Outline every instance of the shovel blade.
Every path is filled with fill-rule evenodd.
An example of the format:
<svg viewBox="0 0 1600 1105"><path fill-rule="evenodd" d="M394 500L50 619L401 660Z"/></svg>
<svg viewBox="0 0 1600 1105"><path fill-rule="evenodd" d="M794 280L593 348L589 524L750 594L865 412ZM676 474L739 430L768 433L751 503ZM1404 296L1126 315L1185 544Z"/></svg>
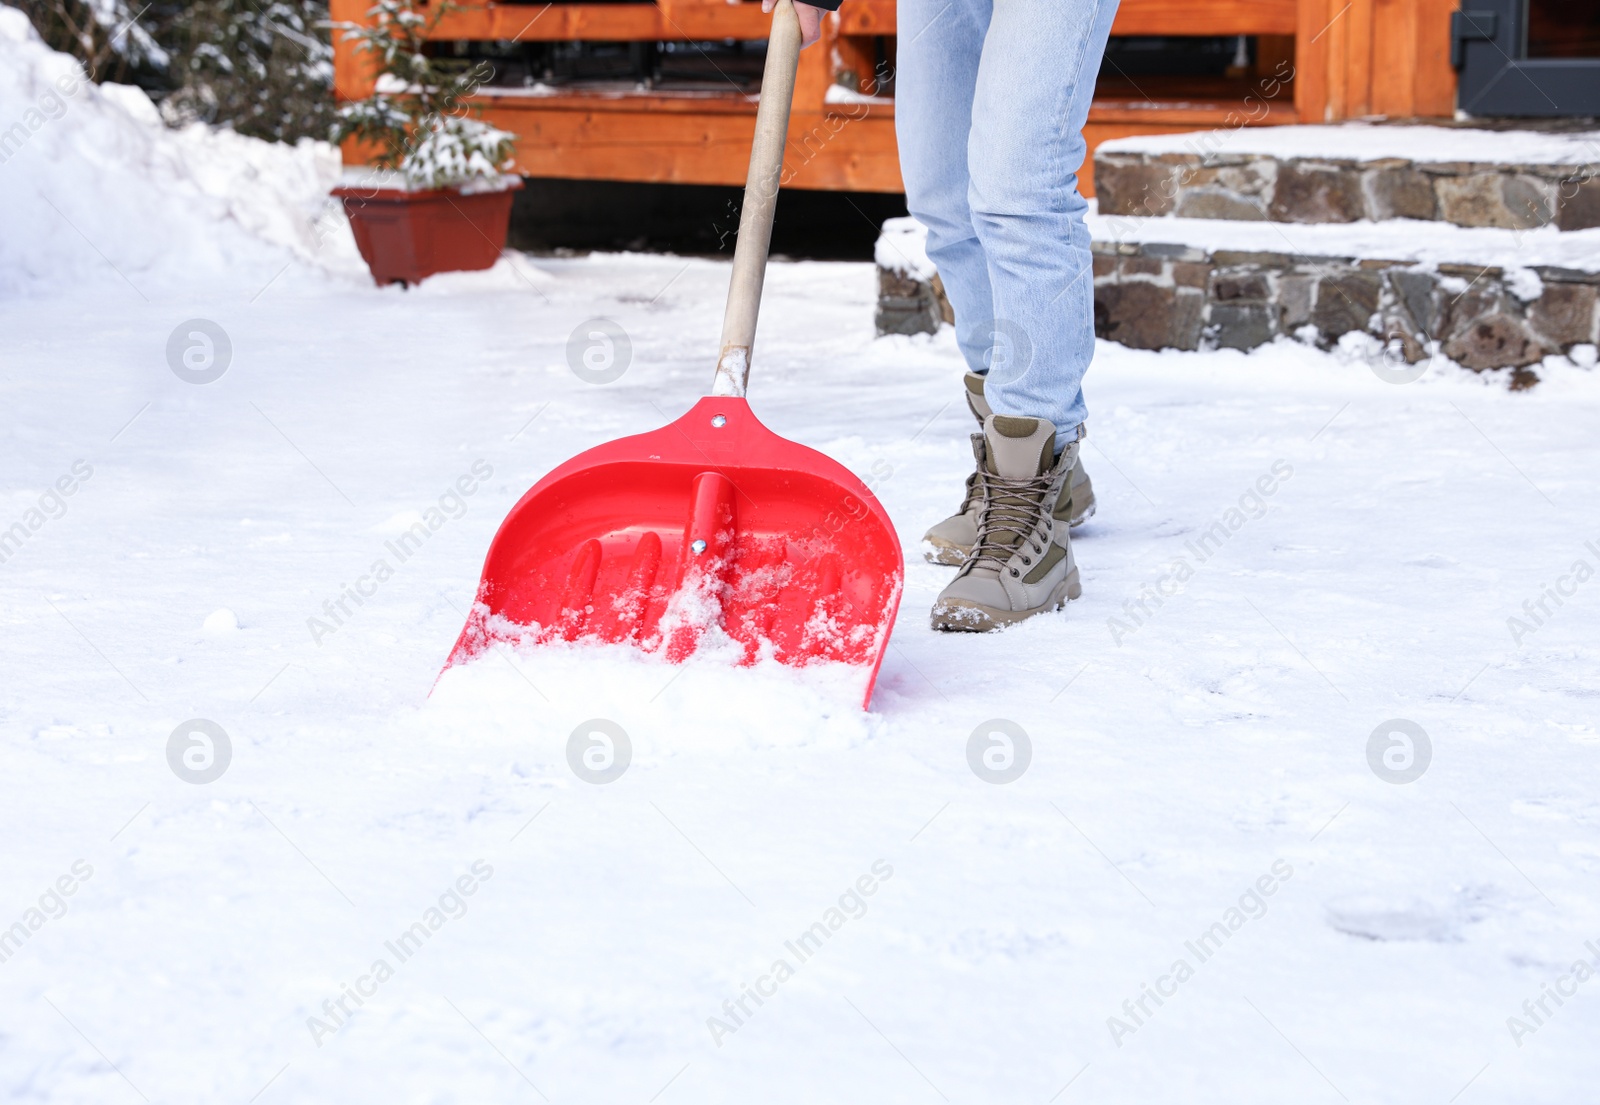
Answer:
<svg viewBox="0 0 1600 1105"><path fill-rule="evenodd" d="M490 545L473 610L445 666L466 662L500 641L541 644L559 641L621 642L682 662L710 639L736 641L746 664L768 656L793 666L829 660L862 666L866 675L864 706L868 704L903 588L904 566L899 540L885 511L868 488L842 465L763 427L742 398L708 397L666 428L600 445L570 460L539 481L513 508Z"/></svg>

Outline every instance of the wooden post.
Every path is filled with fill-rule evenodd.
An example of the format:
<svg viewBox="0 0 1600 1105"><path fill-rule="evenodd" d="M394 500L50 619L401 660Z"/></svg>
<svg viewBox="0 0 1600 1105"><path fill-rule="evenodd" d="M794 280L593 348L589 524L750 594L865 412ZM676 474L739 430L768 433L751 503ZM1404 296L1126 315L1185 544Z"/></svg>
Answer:
<svg viewBox="0 0 1600 1105"><path fill-rule="evenodd" d="M1341 21L1344 25L1344 64L1346 68L1344 118L1358 118L1373 114L1372 102L1375 0L1350 0L1350 5ZM1400 4L1411 5L1415 0L1400 0Z"/></svg>
<svg viewBox="0 0 1600 1105"><path fill-rule="evenodd" d="M369 98L376 88L378 66L371 52L357 50L355 43L347 40L337 24L343 22L366 25L372 22L368 14L370 0L329 0L329 16L335 26L331 32L334 51L334 98L340 104ZM341 144L342 163L349 166L370 165L379 155L380 148L375 142L364 142L352 136Z"/></svg>
<svg viewBox="0 0 1600 1105"><path fill-rule="evenodd" d="M330 19L336 25L332 31L335 70L334 81L335 99L342 103L369 98L375 90L377 66L374 57L364 52L358 52L354 43L347 41L337 24L344 23L370 25L371 20L368 14L369 0L329 0Z"/></svg>
<svg viewBox="0 0 1600 1105"><path fill-rule="evenodd" d="M1416 114L1415 80L1417 65L1417 34L1420 15L1417 0L1376 0L1373 12L1373 32L1371 55L1371 93L1369 111L1374 114L1397 117L1408 117Z"/></svg>
<svg viewBox="0 0 1600 1105"><path fill-rule="evenodd" d="M1456 75L1449 65L1449 18L1458 0L1300 0L1296 44L1296 104L1302 123L1332 122L1372 115L1394 118L1451 116L1455 106Z"/></svg>
<svg viewBox="0 0 1600 1105"><path fill-rule="evenodd" d="M1296 112L1299 122L1315 124L1328 121L1330 63L1327 39L1330 0L1299 0L1295 41L1295 84L1294 91Z"/></svg>
<svg viewBox="0 0 1600 1105"><path fill-rule="evenodd" d="M853 36L837 35L831 42L831 66L836 84L846 85L853 91L868 94L876 94L876 52L874 48L874 39L868 36ZM824 22L837 25L838 16L828 16ZM824 40L818 48L828 44L826 33Z"/></svg>
<svg viewBox="0 0 1600 1105"><path fill-rule="evenodd" d="M824 111L827 90L835 81L833 59L838 38L839 22L837 14L828 14L822 19L821 40L801 52L797 73L794 97L795 113L820 114Z"/></svg>
<svg viewBox="0 0 1600 1105"><path fill-rule="evenodd" d="M1412 53L1414 80L1410 114L1425 117L1451 117L1456 107L1457 75L1450 63L1450 14L1458 8L1457 0L1412 0L1416 13Z"/></svg>

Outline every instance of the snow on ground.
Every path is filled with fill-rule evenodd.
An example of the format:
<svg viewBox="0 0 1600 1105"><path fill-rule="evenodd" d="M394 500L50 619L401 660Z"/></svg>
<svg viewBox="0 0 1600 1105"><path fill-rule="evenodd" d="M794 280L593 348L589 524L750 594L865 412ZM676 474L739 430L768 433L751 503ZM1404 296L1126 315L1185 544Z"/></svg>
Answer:
<svg viewBox="0 0 1600 1105"><path fill-rule="evenodd" d="M1206 250L1246 250L1305 255L1369 258L1430 264L1462 264L1519 268L1554 266L1589 272L1600 271L1600 228L1564 232L1553 226L1525 230L1461 227L1445 222L1400 219L1339 224L1311 224L1089 214L1087 222L1094 241L1182 243ZM904 232L895 242L905 248L909 234Z"/></svg>
<svg viewBox="0 0 1600 1105"><path fill-rule="evenodd" d="M1099 514L1075 537L1086 594L1065 611L993 637L933 635L924 617L947 572L916 559L917 537L956 502L970 456L951 339L873 339L871 265L774 265L751 395L768 424L872 477L907 546L907 594L871 714L834 675L687 665L588 650L491 657L430 686L462 622L490 536L518 495L566 455L677 416L708 384L727 266L666 256L516 257L491 273L442 277L412 291L283 279L257 298L197 288L180 297L117 286L5 305L3 523L50 515L0 567L4 660L1 922L41 902L41 927L0 966L0 1084L14 1101L484 1102L495 1101L1047 1102L1056 1101L1425 1101L1577 1100L1599 1072L1600 982L1568 978L1573 962L1600 958L1596 586L1599 552L1595 378L1570 367L1523 395L1442 366L1407 386L1385 384L1361 362L1283 342L1252 354L1151 354L1102 344L1088 385ZM335 632L315 643L307 623L481 461L493 473L445 504L448 521ZM587 385L567 367L568 334L594 316L614 318L633 339L632 366L615 384ZM167 364L168 335L194 317L216 321L232 341L229 368L213 384L186 384ZM987 783L968 765L970 734L995 718L1017 723L1031 739L1031 762L1013 783ZM594 718L621 726L633 756L616 782L585 783L568 763L570 734ZM1387 783L1369 764L1370 735L1393 718L1420 725L1432 757L1415 783ZM169 765L169 734L190 718L227 733L232 759L215 782L187 783L207 759ZM1527 599L1550 611L1513 641ZM1400 737L1379 736L1380 756L1408 763ZM420 951L394 942L433 918Z"/></svg>
<svg viewBox="0 0 1600 1105"><path fill-rule="evenodd" d="M880 267L922 280L930 280L937 275L937 269L928 258L926 250L927 229L912 215L885 220L875 246L875 264Z"/></svg>
<svg viewBox="0 0 1600 1105"><path fill-rule="evenodd" d="M1491 131L1466 127L1353 123L1334 125L1239 127L1225 133L1145 135L1121 138L1101 144L1100 151L1123 154L1262 154L1285 158L1318 158L1369 161L1397 158L1420 162L1481 161L1498 164L1588 165L1600 160L1600 132Z"/></svg>
<svg viewBox="0 0 1600 1105"><path fill-rule="evenodd" d="M338 152L326 143L270 144L196 124L179 131L167 130L147 96L135 87L91 84L78 62L43 45L20 10L0 4L0 208L6 215L0 238L0 296L114 283L143 294L195 286L233 287L244 272L267 264L269 276L292 257L315 258L348 274L359 266L348 225L331 210L327 194L341 173Z"/></svg>
<svg viewBox="0 0 1600 1105"><path fill-rule="evenodd" d="M1529 267L1553 266L1587 272L1600 271L1600 229L1563 232L1553 226L1531 229L1467 228L1441 222L1403 219L1336 224L1305 224L1168 217L1101 215L1093 205L1085 220L1095 242L1140 243L1179 243L1208 251L1234 250L1407 261L1434 266L1441 264L1475 264L1528 273L1524 280L1536 280ZM925 281L937 272L926 254L926 229L913 216L887 220L875 250L878 265ZM1526 298L1537 298L1543 287L1534 282Z"/></svg>
<svg viewBox="0 0 1600 1105"><path fill-rule="evenodd" d="M873 482L907 544L907 595L870 714L844 671L742 670L586 649L495 655L436 682L497 523L530 483L574 451L675 417L709 384L727 265L668 257L525 258L403 290L374 288L350 262L347 229L318 217L323 153L150 127L129 94L84 89L61 113L26 86L54 63L34 49L22 72L0 64L0 121L22 119L28 142L0 167L9 220L0 255L0 774L0 1092L6 1100L62 1102L985 1102L1578 1101L1599 1074L1600 806L1594 575L1600 565L1593 373L1553 359L1526 395L1440 364L1408 386L1383 383L1354 347L1328 355L1286 341L1251 353L1152 354L1102 344L1088 385L1099 514L1075 537L1086 594L1065 611L990 637L933 635L924 618L949 572L916 559L919 533L955 505L971 457L951 337L873 339L871 265L775 264L770 275L751 398L774 430L822 449ZM633 356L615 383L584 384L568 366L568 337L599 316L626 329ZM381 559L391 570L328 634L313 624ZM402 559L388 544L431 517L431 537ZM6 61L33 49L0 8ZM1013 725L1029 737L1024 757L990 735Z"/></svg>

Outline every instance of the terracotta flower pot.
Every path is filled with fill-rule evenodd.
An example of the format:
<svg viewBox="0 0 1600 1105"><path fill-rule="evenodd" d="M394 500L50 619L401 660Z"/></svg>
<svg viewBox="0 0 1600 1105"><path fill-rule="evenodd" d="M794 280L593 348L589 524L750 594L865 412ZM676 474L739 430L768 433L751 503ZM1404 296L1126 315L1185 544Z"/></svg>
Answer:
<svg viewBox="0 0 1600 1105"><path fill-rule="evenodd" d="M410 191L383 188L335 187L332 194L342 200L359 249L377 284L412 284L439 272L490 269L499 258L506 242L513 193L522 186L519 180L500 190L464 194L456 189Z"/></svg>

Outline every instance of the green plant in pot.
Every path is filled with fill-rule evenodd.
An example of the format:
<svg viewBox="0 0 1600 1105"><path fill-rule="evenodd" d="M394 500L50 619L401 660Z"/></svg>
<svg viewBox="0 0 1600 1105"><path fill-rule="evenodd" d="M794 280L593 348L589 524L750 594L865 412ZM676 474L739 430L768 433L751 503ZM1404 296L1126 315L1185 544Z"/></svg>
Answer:
<svg viewBox="0 0 1600 1105"><path fill-rule="evenodd" d="M427 51L429 34L453 7L448 1L424 5L415 0L380 0L369 11L367 24L338 23L333 26L376 62L377 80L373 96L342 106L333 136L336 143L354 139L373 154L371 169L334 190L344 204L363 257L377 282L411 284L437 272L490 268L500 256L507 234L513 192L522 182L510 172L515 136L478 119L466 99L493 75L487 63L431 56Z"/></svg>

